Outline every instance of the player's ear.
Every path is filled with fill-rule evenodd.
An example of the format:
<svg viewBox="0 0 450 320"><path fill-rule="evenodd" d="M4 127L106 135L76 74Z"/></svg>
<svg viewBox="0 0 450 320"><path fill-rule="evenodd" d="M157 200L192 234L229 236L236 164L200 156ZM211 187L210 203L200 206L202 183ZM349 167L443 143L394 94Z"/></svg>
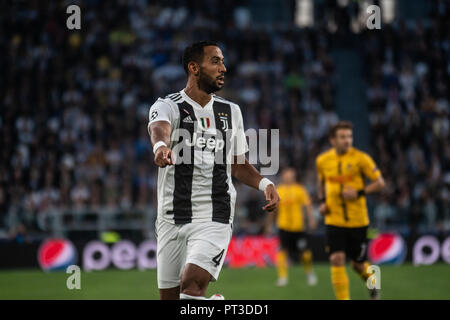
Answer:
<svg viewBox="0 0 450 320"><path fill-rule="evenodd" d="M188 68L191 72L193 75L198 76L199 74L199 67L198 63L197 63L193 61L192 61L188 63Z"/></svg>

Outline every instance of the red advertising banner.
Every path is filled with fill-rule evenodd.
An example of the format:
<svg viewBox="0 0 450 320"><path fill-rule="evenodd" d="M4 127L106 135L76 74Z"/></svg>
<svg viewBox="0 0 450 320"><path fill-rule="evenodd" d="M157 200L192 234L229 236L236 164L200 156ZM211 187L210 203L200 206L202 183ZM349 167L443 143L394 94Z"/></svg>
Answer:
<svg viewBox="0 0 450 320"><path fill-rule="evenodd" d="M274 265L276 256L277 249L279 245L279 241L278 237L248 236L243 237L233 237L230 243L225 261L225 264L232 268L249 267L247 266L265 267L270 265Z"/></svg>

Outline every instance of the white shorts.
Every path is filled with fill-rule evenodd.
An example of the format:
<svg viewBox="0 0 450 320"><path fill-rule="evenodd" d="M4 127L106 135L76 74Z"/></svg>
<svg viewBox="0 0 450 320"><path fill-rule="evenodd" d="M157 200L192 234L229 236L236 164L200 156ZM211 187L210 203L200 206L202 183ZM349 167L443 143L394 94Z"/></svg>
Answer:
<svg viewBox="0 0 450 320"><path fill-rule="evenodd" d="M177 225L162 220L156 222L157 248L157 268L158 288L163 289L171 288L179 286L182 273L186 264L190 263L198 266L204 269L210 273L212 277L211 281L216 281L222 268L232 234L232 225L212 221L208 222L192 223Z"/></svg>

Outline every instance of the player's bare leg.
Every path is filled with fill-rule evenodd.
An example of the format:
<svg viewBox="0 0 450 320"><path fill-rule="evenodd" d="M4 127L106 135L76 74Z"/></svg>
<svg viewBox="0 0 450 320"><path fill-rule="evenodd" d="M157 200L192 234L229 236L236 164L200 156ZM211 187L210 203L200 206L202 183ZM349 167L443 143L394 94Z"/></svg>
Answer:
<svg viewBox="0 0 450 320"><path fill-rule="evenodd" d="M367 261L363 262L358 262L352 261L352 266L354 271L360 275L360 276L365 283L370 276L372 274L368 272L369 263ZM375 288L373 289L369 289L369 294L371 299L374 300L379 300L380 298L380 290Z"/></svg>
<svg viewBox="0 0 450 320"><path fill-rule="evenodd" d="M339 251L338 251L331 254L329 259L332 266L338 266L336 267L345 266L346 257L345 252Z"/></svg>
<svg viewBox="0 0 450 320"><path fill-rule="evenodd" d="M331 279L336 298L339 300L350 300L349 291L349 282L347 274L345 269L345 265L346 257L345 252L341 251L338 251L331 254L329 259L331 266Z"/></svg>
<svg viewBox="0 0 450 320"><path fill-rule="evenodd" d="M177 300L179 299L180 291L180 286L177 286L177 287L165 289L159 289L160 293L160 299L163 300Z"/></svg>
<svg viewBox="0 0 450 320"><path fill-rule="evenodd" d="M180 293L191 297L195 297L204 298L211 278L211 274L204 269L194 264L188 263L186 266L182 275L181 282Z"/></svg>

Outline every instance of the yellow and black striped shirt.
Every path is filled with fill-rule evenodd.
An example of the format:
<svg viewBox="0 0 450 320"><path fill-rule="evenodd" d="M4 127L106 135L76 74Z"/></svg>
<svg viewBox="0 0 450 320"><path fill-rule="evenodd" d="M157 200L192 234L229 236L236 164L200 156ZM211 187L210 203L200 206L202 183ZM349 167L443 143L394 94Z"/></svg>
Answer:
<svg viewBox="0 0 450 320"><path fill-rule="evenodd" d="M366 198L363 196L355 200L344 200L342 197L342 191L347 187L351 187L356 190L360 190L364 188L364 178L366 177L374 181L382 175L369 155L357 149L352 147L348 152L342 155L338 155L335 149L333 148L319 155L316 160L316 168L319 179L324 185L325 189L326 202L329 212L325 217L325 224L342 227L363 227L369 224L368 212L366 202Z"/></svg>

